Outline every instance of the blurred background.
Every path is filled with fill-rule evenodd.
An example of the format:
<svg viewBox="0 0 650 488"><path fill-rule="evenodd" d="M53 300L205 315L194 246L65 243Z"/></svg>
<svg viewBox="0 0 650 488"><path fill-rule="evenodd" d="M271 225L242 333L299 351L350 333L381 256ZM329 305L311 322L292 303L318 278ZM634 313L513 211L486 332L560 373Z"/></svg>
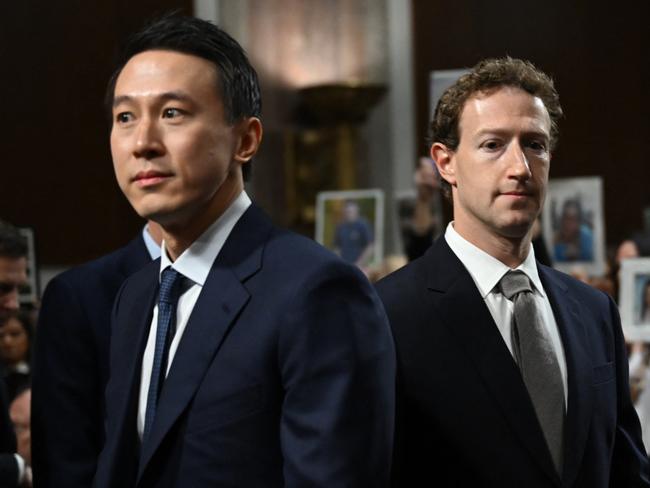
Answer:
<svg viewBox="0 0 650 488"><path fill-rule="evenodd" d="M637 11L639 3L586 1L378 0L56 0L5 0L0 31L1 92L3 97L0 215L4 220L33 229L42 286L52 274L120 247L138 232L142 224L121 194L113 177L103 96L120 44L149 17L174 9L215 21L242 43L262 79L265 137L247 190L276 221L313 237L317 191L377 188L386 192L384 246L387 255L399 252L400 239L394 209L394 194L412 189L417 158L426 154L425 135L430 109L430 71L468 68L484 57L511 55L528 59L554 77L565 112L559 144L552 163L551 177L600 176L603 180L605 236L610 251L631 234L644 229L643 208L650 206L648 150L650 65L647 54L650 41L646 18Z"/></svg>

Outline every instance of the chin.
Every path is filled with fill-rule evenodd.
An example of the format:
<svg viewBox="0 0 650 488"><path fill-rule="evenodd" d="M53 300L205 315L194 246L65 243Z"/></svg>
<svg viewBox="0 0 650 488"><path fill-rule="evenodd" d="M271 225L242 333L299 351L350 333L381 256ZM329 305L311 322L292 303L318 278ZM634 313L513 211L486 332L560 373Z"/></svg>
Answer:
<svg viewBox="0 0 650 488"><path fill-rule="evenodd" d="M532 228L534 221L534 219L530 220L512 222L508 223L501 226L501 234L509 238L518 239L524 238L528 234Z"/></svg>
<svg viewBox="0 0 650 488"><path fill-rule="evenodd" d="M140 206L132 205L137 214L142 218L146 220L150 220L159 224L162 225L168 220L171 213L168 209L149 206Z"/></svg>

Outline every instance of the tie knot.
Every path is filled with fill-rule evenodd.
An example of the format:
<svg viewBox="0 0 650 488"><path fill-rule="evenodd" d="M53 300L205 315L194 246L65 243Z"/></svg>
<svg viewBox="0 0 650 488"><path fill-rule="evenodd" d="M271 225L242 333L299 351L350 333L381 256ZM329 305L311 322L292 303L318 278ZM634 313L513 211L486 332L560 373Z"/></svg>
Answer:
<svg viewBox="0 0 650 488"><path fill-rule="evenodd" d="M524 272L516 270L507 272L501 279L499 284L503 295L508 299L511 300L518 294L522 292L532 292L530 280Z"/></svg>
<svg viewBox="0 0 650 488"><path fill-rule="evenodd" d="M159 294L159 302L176 303L179 295L182 275L177 271L171 267L167 267L162 273Z"/></svg>

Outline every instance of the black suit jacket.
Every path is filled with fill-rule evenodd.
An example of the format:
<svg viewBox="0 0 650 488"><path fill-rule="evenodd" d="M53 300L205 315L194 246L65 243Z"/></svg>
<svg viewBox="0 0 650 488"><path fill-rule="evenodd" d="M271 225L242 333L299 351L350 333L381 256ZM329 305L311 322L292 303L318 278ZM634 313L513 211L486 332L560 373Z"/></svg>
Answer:
<svg viewBox="0 0 650 488"><path fill-rule="evenodd" d="M251 206L237 223L211 269L181 339L168 376L163 385L150 437L141 447L137 442L136 423L142 356L158 291L159 262L153 263L128 279L116 298L111 345L111 377L106 391L107 419L107 442L101 454L94 485L98 488L151 487L386 487L391 459L394 410L394 346L384 311L373 289L357 269L306 238L275 228L257 207Z"/></svg>
<svg viewBox="0 0 650 488"><path fill-rule="evenodd" d="M60 274L49 283L44 294L38 324L34 356L31 432L32 440L33 473L36 488L46 487L87 488L91 484L104 438L104 416L103 395L108 376L108 362L110 331L110 319L113 301L119 288L127 277L152 260L141 235L126 246L110 254Z"/></svg>
<svg viewBox="0 0 650 488"><path fill-rule="evenodd" d="M4 385L0 384L0 487L5 488L12 488L18 486L18 465L14 454L16 451L16 440L11 421L8 412L9 405L4 387Z"/></svg>
<svg viewBox="0 0 650 488"><path fill-rule="evenodd" d="M388 313L396 343L398 366L397 420L394 483L398 487L422 486L461 487L582 487L586 488L648 486L647 467L638 420L630 401L626 355L617 309L608 296L563 274L538 264L538 271L557 321L566 357L568 381L568 409L565 424L564 468L561 480L556 474L530 399L517 367L469 273L448 246L444 238L440 238L424 256L379 282L377 288Z"/></svg>

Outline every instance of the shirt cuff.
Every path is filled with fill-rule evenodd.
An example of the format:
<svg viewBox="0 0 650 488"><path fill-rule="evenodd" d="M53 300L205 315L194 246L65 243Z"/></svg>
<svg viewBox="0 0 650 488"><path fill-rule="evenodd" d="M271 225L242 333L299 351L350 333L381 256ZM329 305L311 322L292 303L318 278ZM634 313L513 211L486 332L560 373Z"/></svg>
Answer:
<svg viewBox="0 0 650 488"><path fill-rule="evenodd" d="M18 454L14 454L15 459L16 459L18 470L18 477L17 484L20 485L23 483L25 475L26 468L26 464L23 458Z"/></svg>

